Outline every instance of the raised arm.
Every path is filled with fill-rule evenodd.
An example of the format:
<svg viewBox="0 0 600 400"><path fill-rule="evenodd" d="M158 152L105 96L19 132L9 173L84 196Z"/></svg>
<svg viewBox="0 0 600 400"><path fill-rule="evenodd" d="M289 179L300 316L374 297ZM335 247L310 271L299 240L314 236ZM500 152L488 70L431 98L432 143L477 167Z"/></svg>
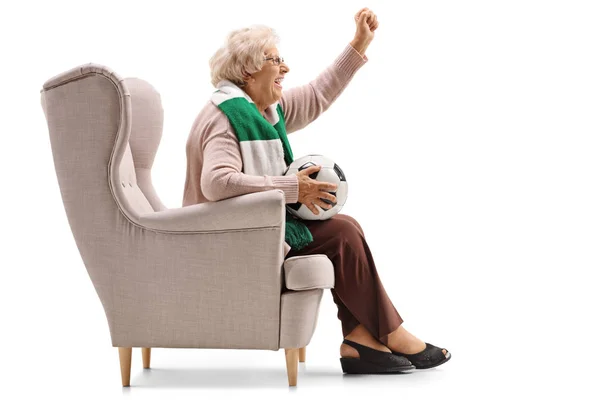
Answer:
<svg viewBox="0 0 600 400"><path fill-rule="evenodd" d="M359 68L366 63L367 58L360 55L352 45L348 44L344 50L331 65L316 78L308 84L284 91L280 103L283 110L286 128L288 134L303 128L314 120L328 108L343 91Z"/></svg>
<svg viewBox="0 0 600 400"><path fill-rule="evenodd" d="M350 43L331 65L314 80L306 85L284 91L280 103L283 109L287 133L291 133L304 127L313 121L331 105L343 91L359 68L366 63L367 59L364 55L374 36L374 31L379 27L376 15L367 8L363 8L355 15L356 31L354 38Z"/></svg>

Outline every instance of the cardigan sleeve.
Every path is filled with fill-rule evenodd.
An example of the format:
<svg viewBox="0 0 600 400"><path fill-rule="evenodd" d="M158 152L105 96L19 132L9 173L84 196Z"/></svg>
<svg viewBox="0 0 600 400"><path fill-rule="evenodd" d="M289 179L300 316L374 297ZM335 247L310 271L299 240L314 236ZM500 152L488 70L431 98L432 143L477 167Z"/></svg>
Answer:
<svg viewBox="0 0 600 400"><path fill-rule="evenodd" d="M201 177L201 191L208 201L215 201L250 193L275 189L281 189L285 195L286 203L296 203L298 199L298 179L296 175L284 176L270 176L266 175L260 176L249 175L242 172L242 158L238 140L234 132L228 131L208 132L201 144L204 159Z"/></svg>
<svg viewBox="0 0 600 400"><path fill-rule="evenodd" d="M367 58L360 55L349 43L344 50L337 58L332 65L327 68L315 79L308 84L284 91L280 101L283 111L286 128L288 134L303 128L314 120L328 108L343 91L359 68L367 62Z"/></svg>

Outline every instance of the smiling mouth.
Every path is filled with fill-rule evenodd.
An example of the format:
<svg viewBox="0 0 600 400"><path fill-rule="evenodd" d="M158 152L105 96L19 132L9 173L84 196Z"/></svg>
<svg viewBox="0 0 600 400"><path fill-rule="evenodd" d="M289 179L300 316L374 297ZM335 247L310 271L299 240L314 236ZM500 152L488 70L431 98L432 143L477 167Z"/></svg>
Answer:
<svg viewBox="0 0 600 400"><path fill-rule="evenodd" d="M283 78L278 78L274 81L274 85L279 88L282 89L282 85L281 84L283 80Z"/></svg>

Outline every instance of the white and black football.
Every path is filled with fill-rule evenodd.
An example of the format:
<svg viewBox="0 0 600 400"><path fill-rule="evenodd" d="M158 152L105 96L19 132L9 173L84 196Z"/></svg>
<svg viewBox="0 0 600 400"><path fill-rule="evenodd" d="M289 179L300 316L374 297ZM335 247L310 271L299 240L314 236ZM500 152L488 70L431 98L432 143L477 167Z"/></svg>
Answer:
<svg viewBox="0 0 600 400"><path fill-rule="evenodd" d="M348 186L345 175L342 170L333 160L321 155L307 155L293 161L289 166L284 175L291 175L308 168L317 165L322 167L319 171L309 175L313 179L324 182L333 183L337 185L337 190L328 192L336 196L336 202L334 203L326 199L321 199L325 202L334 206L330 209L324 210L316 204L315 206L320 213L316 216L310 209L300 202L293 204L286 204L286 208L294 215L305 220L325 220L330 218L340 212L347 199L348 191Z"/></svg>

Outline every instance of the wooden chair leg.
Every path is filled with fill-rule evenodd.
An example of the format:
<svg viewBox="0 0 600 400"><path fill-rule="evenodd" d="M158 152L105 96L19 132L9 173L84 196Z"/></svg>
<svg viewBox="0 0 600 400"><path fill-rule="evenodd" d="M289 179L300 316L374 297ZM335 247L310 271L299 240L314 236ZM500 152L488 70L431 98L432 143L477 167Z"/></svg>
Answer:
<svg viewBox="0 0 600 400"><path fill-rule="evenodd" d="M150 368L151 350L151 348L142 348L143 368L148 369Z"/></svg>
<svg viewBox="0 0 600 400"><path fill-rule="evenodd" d="M122 382L122 386L125 387L130 386L131 361L132 355L132 347L125 348L123 347L119 347L119 355L121 372Z"/></svg>
<svg viewBox="0 0 600 400"><path fill-rule="evenodd" d="M298 364L299 348L294 348L292 349L285 349L286 361L288 380L289 386L296 386L297 382L298 368Z"/></svg>
<svg viewBox="0 0 600 400"><path fill-rule="evenodd" d="M306 346L304 347L299 349L299 362L305 362L306 354Z"/></svg>

